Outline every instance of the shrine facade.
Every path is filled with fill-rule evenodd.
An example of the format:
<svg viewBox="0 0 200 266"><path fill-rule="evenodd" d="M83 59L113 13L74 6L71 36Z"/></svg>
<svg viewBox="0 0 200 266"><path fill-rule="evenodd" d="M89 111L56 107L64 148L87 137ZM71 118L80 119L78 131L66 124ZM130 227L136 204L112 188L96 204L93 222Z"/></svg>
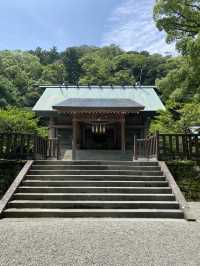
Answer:
<svg viewBox="0 0 200 266"><path fill-rule="evenodd" d="M45 89L42 95L36 104L33 109L38 115L48 120L49 138L59 138L63 152L71 151L72 155L72 159L76 159L76 152L82 150L104 150L125 152L133 149L134 141L134 135L138 138L143 138L147 135L151 120L155 115L158 110L166 110L156 91L156 87L152 86L63 86L40 86Z"/></svg>

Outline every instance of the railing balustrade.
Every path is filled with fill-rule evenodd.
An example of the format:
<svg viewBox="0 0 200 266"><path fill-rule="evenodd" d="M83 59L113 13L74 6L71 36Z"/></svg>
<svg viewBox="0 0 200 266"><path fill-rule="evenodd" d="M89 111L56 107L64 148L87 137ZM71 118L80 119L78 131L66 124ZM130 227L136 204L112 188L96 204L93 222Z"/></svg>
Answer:
<svg viewBox="0 0 200 266"><path fill-rule="evenodd" d="M179 160L177 159L186 160L200 160L200 134L163 134L157 133L154 135L148 137L144 139L137 139L134 137L134 159L143 158L155 158L159 160Z"/></svg>
<svg viewBox="0 0 200 266"><path fill-rule="evenodd" d="M56 139L48 139L37 135L26 133L0 133L0 159L38 159L57 158L58 160L60 151L59 144L59 140L55 138Z"/></svg>
<svg viewBox="0 0 200 266"><path fill-rule="evenodd" d="M54 158L59 159L60 155L60 146L59 139L57 138L50 138L48 139L47 152L47 157L50 158Z"/></svg>
<svg viewBox="0 0 200 266"><path fill-rule="evenodd" d="M159 159L162 160L174 159L191 160L200 160L200 134L159 134Z"/></svg>
<svg viewBox="0 0 200 266"><path fill-rule="evenodd" d="M158 136L157 134L153 136L148 136L147 138L143 139L136 139L138 138L134 137L134 159L136 160L139 158L146 158L150 159L153 158L157 158L158 156Z"/></svg>

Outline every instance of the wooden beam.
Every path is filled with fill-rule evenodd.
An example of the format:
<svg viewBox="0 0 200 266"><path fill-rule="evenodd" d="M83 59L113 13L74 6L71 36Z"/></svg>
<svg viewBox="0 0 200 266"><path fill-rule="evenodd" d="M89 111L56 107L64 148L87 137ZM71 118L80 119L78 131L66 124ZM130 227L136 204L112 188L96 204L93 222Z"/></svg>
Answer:
<svg viewBox="0 0 200 266"><path fill-rule="evenodd" d="M50 127L58 129L60 128L60 129L64 128L68 129L72 129L72 125L54 125Z"/></svg>

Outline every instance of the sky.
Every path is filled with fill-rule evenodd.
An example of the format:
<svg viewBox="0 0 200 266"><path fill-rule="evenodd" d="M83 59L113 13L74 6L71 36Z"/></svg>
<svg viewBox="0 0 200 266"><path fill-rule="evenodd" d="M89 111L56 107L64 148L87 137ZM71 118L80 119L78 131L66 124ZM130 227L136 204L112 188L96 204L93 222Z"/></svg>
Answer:
<svg viewBox="0 0 200 266"><path fill-rule="evenodd" d="M145 50L151 53L172 54L176 52L173 44L169 45L165 43L165 33L158 31L152 18L152 13L155 0L0 0L0 50L7 49L15 50L16 49L29 50L38 47L48 49L54 46L61 50L71 46L89 45L102 46L113 44L119 45L124 50L144 51Z"/></svg>

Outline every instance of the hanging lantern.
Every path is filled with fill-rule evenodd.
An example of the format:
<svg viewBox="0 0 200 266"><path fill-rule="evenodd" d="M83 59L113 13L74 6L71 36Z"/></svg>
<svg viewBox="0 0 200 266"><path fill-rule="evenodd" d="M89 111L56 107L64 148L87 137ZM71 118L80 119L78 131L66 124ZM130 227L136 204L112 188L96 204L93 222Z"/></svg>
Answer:
<svg viewBox="0 0 200 266"><path fill-rule="evenodd" d="M93 124L92 127L92 133L95 133L95 128Z"/></svg>
<svg viewBox="0 0 200 266"><path fill-rule="evenodd" d="M99 130L100 134L102 134L102 125L100 123Z"/></svg>
<svg viewBox="0 0 200 266"><path fill-rule="evenodd" d="M105 134L106 130L106 126L104 124L103 129L103 134Z"/></svg>

